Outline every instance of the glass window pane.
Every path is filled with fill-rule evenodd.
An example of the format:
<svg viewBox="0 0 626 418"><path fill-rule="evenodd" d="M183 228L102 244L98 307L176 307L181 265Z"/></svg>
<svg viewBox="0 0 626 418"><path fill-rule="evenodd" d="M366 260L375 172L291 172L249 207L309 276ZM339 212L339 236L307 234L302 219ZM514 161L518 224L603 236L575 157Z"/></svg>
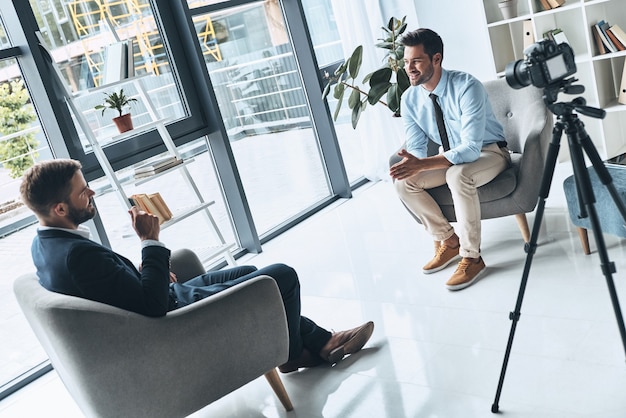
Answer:
<svg viewBox="0 0 626 418"><path fill-rule="evenodd" d="M34 232L32 213L19 200L19 189L22 173L36 161L53 158L28 92L24 85L16 59L7 59L0 62L0 262L3 272L0 282L0 335L4 335L0 350L0 386L24 373L47 359L44 353L17 305L12 289L14 279L27 272L34 271L30 254L30 247Z"/></svg>
<svg viewBox="0 0 626 418"><path fill-rule="evenodd" d="M298 215L329 195L330 191L324 166L310 118L308 105L279 2L261 1L237 7L228 8L209 14L194 15L193 21L232 147L257 230L264 234L287 220Z"/></svg>
<svg viewBox="0 0 626 418"><path fill-rule="evenodd" d="M190 115L182 98L162 39L157 27L149 0L110 0L105 2L98 0L30 0L45 42L65 81L73 93L81 93L74 99L78 108L84 110L90 125L104 145L116 132L113 121L114 113L96 111L94 107L102 102L104 97L101 91L85 94L91 89L106 85L127 77L142 77L141 83L160 117L167 117L172 122ZM136 117L136 126L151 121L146 104L140 99L132 109ZM82 133L81 142L85 151L90 152L90 145ZM139 93L133 90L133 85L122 86L130 94L135 96Z"/></svg>
<svg viewBox="0 0 626 418"><path fill-rule="evenodd" d="M213 250L225 244L237 244L230 217L225 204L211 155L208 151L206 138L203 137L179 147L178 151L185 163L178 168L161 175L155 176L148 182L134 181L134 166L116 172L121 181L126 196L143 193L148 194L159 193L175 218L197 206L199 201L192 187L186 180L183 170L187 170L204 202L215 202L208 206L208 211L199 211L176 223L170 227L162 227L159 239L171 249L188 248L194 250L204 262ZM96 192L95 201L112 249L139 264L141 254L138 240L132 228L125 203L121 201L117 193L112 192L112 184L104 177L90 182L90 187ZM214 230L212 222L216 224L218 231Z"/></svg>
<svg viewBox="0 0 626 418"><path fill-rule="evenodd" d="M374 47L377 39L383 38L384 34L381 28L380 33L373 32L366 37L363 32L369 32L370 22L380 11L376 10L356 11L344 0L301 0L318 63L321 68L345 59L350 56L355 47L360 44L364 46L363 63L356 84L368 91L370 85L362 82L363 78L383 65L381 52ZM335 124L335 129L349 180L353 182L364 176L371 180L388 179L388 157L399 148L404 141L404 130L401 118L394 118L389 110L383 104L368 105L361 117L356 129L352 129L352 112L347 103L351 90L346 88L343 103ZM333 96L332 89L327 99L331 113L335 112L337 101ZM380 27L386 23L381 20ZM368 19L362 19L365 14Z"/></svg>

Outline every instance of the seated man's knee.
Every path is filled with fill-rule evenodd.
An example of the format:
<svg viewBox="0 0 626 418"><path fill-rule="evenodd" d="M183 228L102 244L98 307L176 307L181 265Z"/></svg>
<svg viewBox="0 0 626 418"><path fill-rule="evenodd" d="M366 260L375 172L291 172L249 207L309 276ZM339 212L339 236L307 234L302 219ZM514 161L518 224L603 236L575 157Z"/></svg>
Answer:
<svg viewBox="0 0 626 418"><path fill-rule="evenodd" d="M259 270L259 273L267 275L273 278L277 283L282 293L283 289L289 288L293 286L299 286L299 280L296 271L291 267L287 265L280 263L276 263L263 268L264 269Z"/></svg>
<svg viewBox="0 0 626 418"><path fill-rule="evenodd" d="M448 186L451 190L457 189L458 190L461 186L465 187L474 185L474 180L470 176L466 175L463 164L450 167L446 172L446 182Z"/></svg>

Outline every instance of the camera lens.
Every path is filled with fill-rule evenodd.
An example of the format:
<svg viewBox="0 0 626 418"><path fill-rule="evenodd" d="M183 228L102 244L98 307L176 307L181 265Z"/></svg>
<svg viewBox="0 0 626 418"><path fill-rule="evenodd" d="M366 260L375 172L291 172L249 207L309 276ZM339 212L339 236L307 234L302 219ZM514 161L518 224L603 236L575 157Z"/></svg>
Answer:
<svg viewBox="0 0 626 418"><path fill-rule="evenodd" d="M530 85L532 80L531 80L529 71L528 71L526 63L522 60L511 62L506 66L505 71L505 77L507 82L509 86L515 89L520 89Z"/></svg>

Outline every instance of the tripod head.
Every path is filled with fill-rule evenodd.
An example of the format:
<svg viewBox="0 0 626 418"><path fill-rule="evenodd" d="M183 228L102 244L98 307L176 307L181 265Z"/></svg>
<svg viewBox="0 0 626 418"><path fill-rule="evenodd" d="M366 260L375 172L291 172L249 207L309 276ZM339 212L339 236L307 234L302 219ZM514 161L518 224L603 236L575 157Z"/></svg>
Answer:
<svg viewBox="0 0 626 418"><path fill-rule="evenodd" d="M584 86L572 84L579 80L573 77L571 78L562 80L555 84L547 86L544 90L543 98L546 105L551 112L559 117L571 114L575 110L579 113L594 118L603 119L607 113L602 109L586 106L586 100L582 97L578 97L569 102L556 102L559 93L562 92L566 94L582 94L585 90Z"/></svg>

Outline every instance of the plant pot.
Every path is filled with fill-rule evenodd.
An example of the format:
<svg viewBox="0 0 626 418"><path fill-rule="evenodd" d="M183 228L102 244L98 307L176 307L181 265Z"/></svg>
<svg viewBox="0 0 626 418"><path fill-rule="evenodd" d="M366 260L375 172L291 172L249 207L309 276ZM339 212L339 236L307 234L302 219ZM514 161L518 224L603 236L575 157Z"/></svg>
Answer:
<svg viewBox="0 0 626 418"><path fill-rule="evenodd" d="M517 0L505 0L507 1L502 1L498 3L501 13L504 19L509 19L517 17Z"/></svg>
<svg viewBox="0 0 626 418"><path fill-rule="evenodd" d="M133 129L133 125L130 112L121 116L116 117L112 119L120 133L123 133Z"/></svg>

